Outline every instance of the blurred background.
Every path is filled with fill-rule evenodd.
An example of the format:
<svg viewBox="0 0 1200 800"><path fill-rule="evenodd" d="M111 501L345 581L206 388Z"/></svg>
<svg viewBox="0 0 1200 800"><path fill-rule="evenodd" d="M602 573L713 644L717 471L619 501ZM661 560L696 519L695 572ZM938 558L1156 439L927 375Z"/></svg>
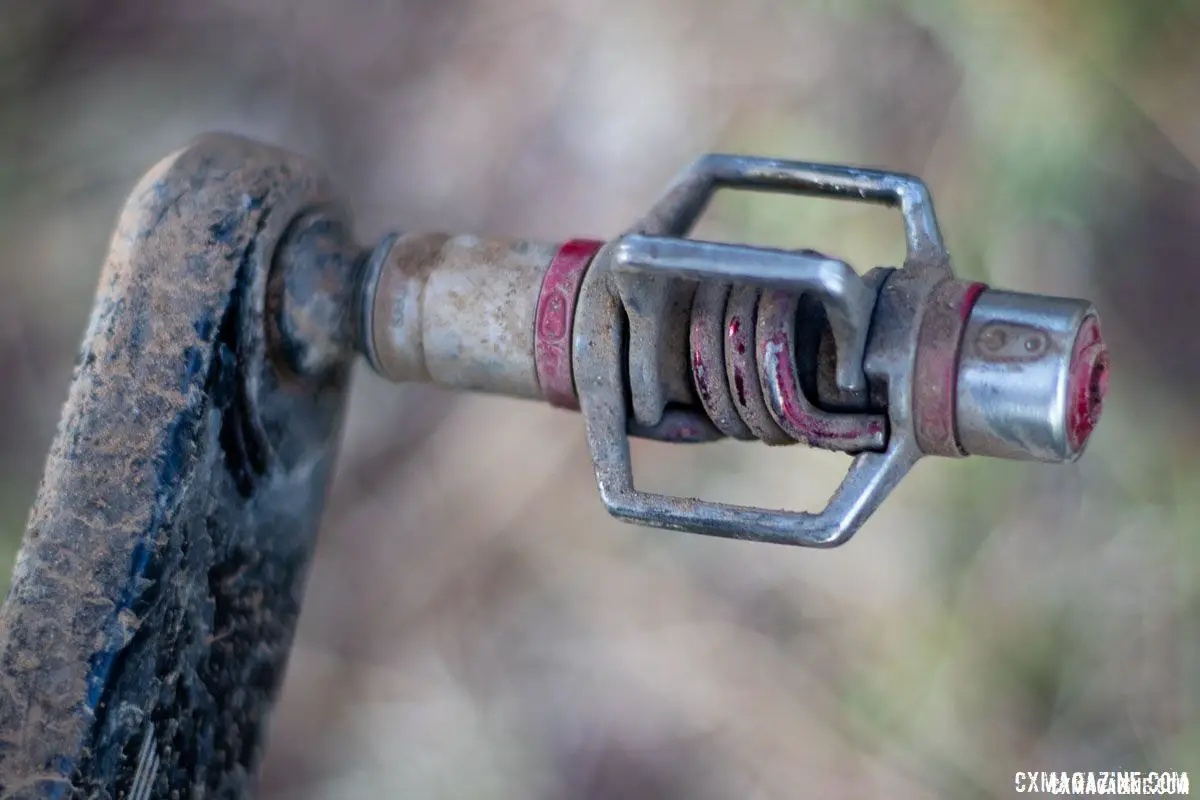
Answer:
<svg viewBox="0 0 1200 800"><path fill-rule="evenodd" d="M123 198L146 167L202 130L228 129L286 145L325 163L353 207L364 244L395 228L547 238L614 235L642 213L676 172L699 154L717 149L914 171L930 184L959 273L1011 288L1094 298L1104 318L1115 370L1106 416L1082 463L1060 468L982 461L925 461L848 547L822 553L622 527L606 517L596 492L580 419L539 405L386 385L362 369L355 385L344 450L261 780L264 798L700 798L1009 796L1015 769L1190 769L1200 777L1200 422L1200 337L1187 327L1200 300L1200 5L1195 2L854 0L259 0L192 2L43 0L0 4L0 512L5 582L66 391L111 227ZM653 489L792 508L820 505L847 466L842 456L732 444L695 448L637 445L638 480ZM902 259L900 217L882 209L748 195L720 196L703 224L708 237L825 250L864 269Z"/></svg>

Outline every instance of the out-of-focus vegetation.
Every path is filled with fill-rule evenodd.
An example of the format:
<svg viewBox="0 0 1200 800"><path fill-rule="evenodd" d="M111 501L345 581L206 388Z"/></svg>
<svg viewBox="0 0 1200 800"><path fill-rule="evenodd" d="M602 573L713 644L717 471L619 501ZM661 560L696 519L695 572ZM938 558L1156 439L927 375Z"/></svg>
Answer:
<svg viewBox="0 0 1200 800"><path fill-rule="evenodd" d="M1017 289L1094 297L1104 317L1115 366L1105 421L1079 465L1050 467L979 461L925 463L849 547L828 553L786 550L622 527L606 518L596 497L579 419L535 405L387 386L365 373L357 383L340 470L263 776L265 797L954 797L1008 795L1016 769L1190 769L1200 778L1200 429L1192 412L1200 392L1200 337L1190 328L1200 294L1200 4L1178 0L897 1L540 0L163 2L46 0L5 4L0 23L0 510L6 575L64 396L113 218L140 171L198 131L223 127L280 142L325 162L356 209L364 242L393 227L557 238L614 234L643 211L675 171L705 150L730 150L877 165L919 173L930 183L959 272ZM806 452L723 445L697 449L637 446L639 479L654 487L779 506L817 506L837 481L845 460ZM821 248L865 268L898 260L899 220L886 211L757 196L721 196L704 224L714 237Z"/></svg>

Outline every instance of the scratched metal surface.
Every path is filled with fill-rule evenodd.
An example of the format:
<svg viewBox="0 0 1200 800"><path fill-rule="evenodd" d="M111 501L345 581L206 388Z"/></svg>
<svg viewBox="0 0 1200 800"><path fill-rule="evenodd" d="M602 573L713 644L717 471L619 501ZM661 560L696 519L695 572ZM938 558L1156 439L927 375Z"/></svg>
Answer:
<svg viewBox="0 0 1200 800"><path fill-rule="evenodd" d="M275 242L297 210L323 202L329 191L321 177L301 161L234 137L205 137L159 163L134 190L119 219L74 380L0 620L0 794L6 797L93 797L238 796L248 793L261 750L263 723L283 674L331 462L346 377L344 368L309 383L293 377L285 387L264 358L263 321L265 274Z"/></svg>

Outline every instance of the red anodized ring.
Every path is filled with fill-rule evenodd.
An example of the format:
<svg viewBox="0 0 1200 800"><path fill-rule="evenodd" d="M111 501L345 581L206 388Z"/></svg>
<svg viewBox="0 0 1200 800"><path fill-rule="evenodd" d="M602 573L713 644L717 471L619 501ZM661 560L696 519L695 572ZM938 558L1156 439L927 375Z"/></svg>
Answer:
<svg viewBox="0 0 1200 800"><path fill-rule="evenodd" d="M949 279L939 284L932 290L920 327L915 358L913 389L913 425L918 446L924 454L958 458L966 454L958 440L957 429L957 377L965 330L976 301L988 287L982 283Z"/></svg>
<svg viewBox="0 0 1200 800"><path fill-rule="evenodd" d="M1103 339L1098 318L1093 315L1086 318L1077 336L1073 351L1067 392L1068 402L1067 435L1072 454L1078 454L1083 448L1099 420L1108 387L1109 358L1107 347Z"/></svg>
<svg viewBox="0 0 1200 800"><path fill-rule="evenodd" d="M576 239L565 242L554 256L542 282L537 305L535 325L535 363L538 380L543 396L551 405L572 410L579 410L572 372L572 337L575 306L586 270L594 256L604 245L603 241Z"/></svg>

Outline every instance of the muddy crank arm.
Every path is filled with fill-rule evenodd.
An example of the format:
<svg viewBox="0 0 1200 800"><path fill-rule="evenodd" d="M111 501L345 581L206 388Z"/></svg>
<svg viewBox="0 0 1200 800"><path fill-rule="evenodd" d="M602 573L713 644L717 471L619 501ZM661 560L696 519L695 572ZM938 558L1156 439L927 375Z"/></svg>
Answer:
<svg viewBox="0 0 1200 800"><path fill-rule="evenodd" d="M1099 416L1109 364L1096 313L1086 301L1013 293L954 278L926 187L916 178L885 172L734 156L709 155L688 168L645 217L612 241L531 242L429 234L395 234L366 252L353 240L348 217L318 170L296 156L234 136L202 137L155 167L132 193L114 235L77 371L0 621L0 782L6 795L145 797L242 794L252 785L265 717L281 679L332 462L350 363L360 353L385 378L541 400L582 414L603 502L614 516L645 525L767 542L829 548L850 539L919 458L977 455L1066 463L1079 457ZM815 513L748 508L644 493L632 484L629 436L698 443L728 437L780 445L798 442L853 455L848 474L824 510ZM902 267L859 273L824 255L691 240L687 233L718 188L795 193L891 205L904 217L908 253Z"/></svg>

